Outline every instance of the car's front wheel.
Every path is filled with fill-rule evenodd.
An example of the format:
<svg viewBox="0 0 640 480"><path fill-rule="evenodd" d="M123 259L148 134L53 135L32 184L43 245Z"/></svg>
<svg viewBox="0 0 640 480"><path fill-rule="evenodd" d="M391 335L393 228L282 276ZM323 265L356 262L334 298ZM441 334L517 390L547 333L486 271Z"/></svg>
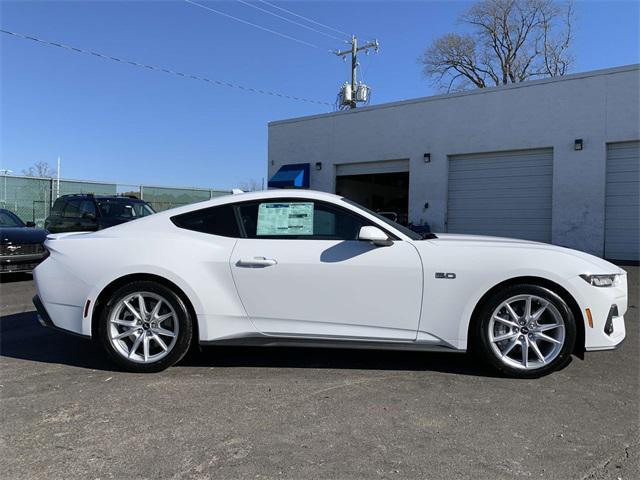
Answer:
<svg viewBox="0 0 640 480"><path fill-rule="evenodd" d="M148 281L136 281L125 285L113 293L101 311L98 332L100 341L107 352L116 363L128 371L139 372L158 372L178 362L188 351L192 336L192 322L188 311L182 299L171 289L159 283Z"/></svg>
<svg viewBox="0 0 640 480"><path fill-rule="evenodd" d="M508 287L492 296L484 302L476 319L475 330L476 350L491 366L503 373L513 377L532 378L544 375L564 366L570 359L576 339L576 327L574 317L566 302L551 290L535 285L522 284Z"/></svg>

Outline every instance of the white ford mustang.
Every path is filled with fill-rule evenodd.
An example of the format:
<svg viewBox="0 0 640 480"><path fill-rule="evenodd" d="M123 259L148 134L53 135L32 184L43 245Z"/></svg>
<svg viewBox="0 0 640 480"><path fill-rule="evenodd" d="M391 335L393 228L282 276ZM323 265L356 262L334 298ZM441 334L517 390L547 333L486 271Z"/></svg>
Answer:
<svg viewBox="0 0 640 480"><path fill-rule="evenodd" d="M458 235L421 236L339 196L313 191L281 190L231 195L171 210L97 232L50 235L45 245L51 255L33 272L38 292L34 300L42 324L97 339L120 367L137 372L157 372L179 362L192 344L231 345L296 345L474 352L504 374L520 377L537 377L566 365L573 353L614 348L625 338L624 314L627 308L627 272L599 258L566 248L514 239Z"/></svg>

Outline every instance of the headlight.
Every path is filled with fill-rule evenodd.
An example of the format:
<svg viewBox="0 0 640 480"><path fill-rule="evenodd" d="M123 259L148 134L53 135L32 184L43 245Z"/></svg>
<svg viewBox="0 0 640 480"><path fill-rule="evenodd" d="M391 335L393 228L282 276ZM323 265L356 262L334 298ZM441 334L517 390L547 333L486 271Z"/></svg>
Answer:
<svg viewBox="0 0 640 480"><path fill-rule="evenodd" d="M607 274L591 275L583 274L579 276L593 286L600 287L612 287L618 285L618 274Z"/></svg>

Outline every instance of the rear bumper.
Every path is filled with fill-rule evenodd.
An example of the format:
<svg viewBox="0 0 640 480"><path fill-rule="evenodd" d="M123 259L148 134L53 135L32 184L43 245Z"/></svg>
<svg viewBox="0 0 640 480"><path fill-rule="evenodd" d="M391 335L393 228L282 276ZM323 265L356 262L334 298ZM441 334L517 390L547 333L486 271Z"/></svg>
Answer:
<svg viewBox="0 0 640 480"><path fill-rule="evenodd" d="M33 274L37 297L41 305L40 310L44 309L54 326L60 329L88 337L92 337L91 321L83 316L83 308L89 295L90 286L77 277L73 271L60 262L52 255L41 263L34 269Z"/></svg>
<svg viewBox="0 0 640 480"><path fill-rule="evenodd" d="M49 314L44 305L37 294L31 299L36 309L39 323L45 327L54 329L59 331L77 336L86 339L90 339L90 337L86 335L74 331L59 327L55 324Z"/></svg>
<svg viewBox="0 0 640 480"><path fill-rule="evenodd" d="M38 321L42 326L50 328L56 328L51 319L40 299L36 294L32 299L32 301L36 309L38 317Z"/></svg>

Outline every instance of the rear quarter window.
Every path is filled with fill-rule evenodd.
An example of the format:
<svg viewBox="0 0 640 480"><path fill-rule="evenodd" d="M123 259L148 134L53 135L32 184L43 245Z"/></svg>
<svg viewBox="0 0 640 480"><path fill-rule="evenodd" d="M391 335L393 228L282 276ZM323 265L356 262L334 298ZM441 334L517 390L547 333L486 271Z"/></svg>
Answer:
<svg viewBox="0 0 640 480"><path fill-rule="evenodd" d="M177 227L198 232L227 237L236 238L241 237L234 210L233 205L223 205L194 211L172 217L171 220Z"/></svg>

